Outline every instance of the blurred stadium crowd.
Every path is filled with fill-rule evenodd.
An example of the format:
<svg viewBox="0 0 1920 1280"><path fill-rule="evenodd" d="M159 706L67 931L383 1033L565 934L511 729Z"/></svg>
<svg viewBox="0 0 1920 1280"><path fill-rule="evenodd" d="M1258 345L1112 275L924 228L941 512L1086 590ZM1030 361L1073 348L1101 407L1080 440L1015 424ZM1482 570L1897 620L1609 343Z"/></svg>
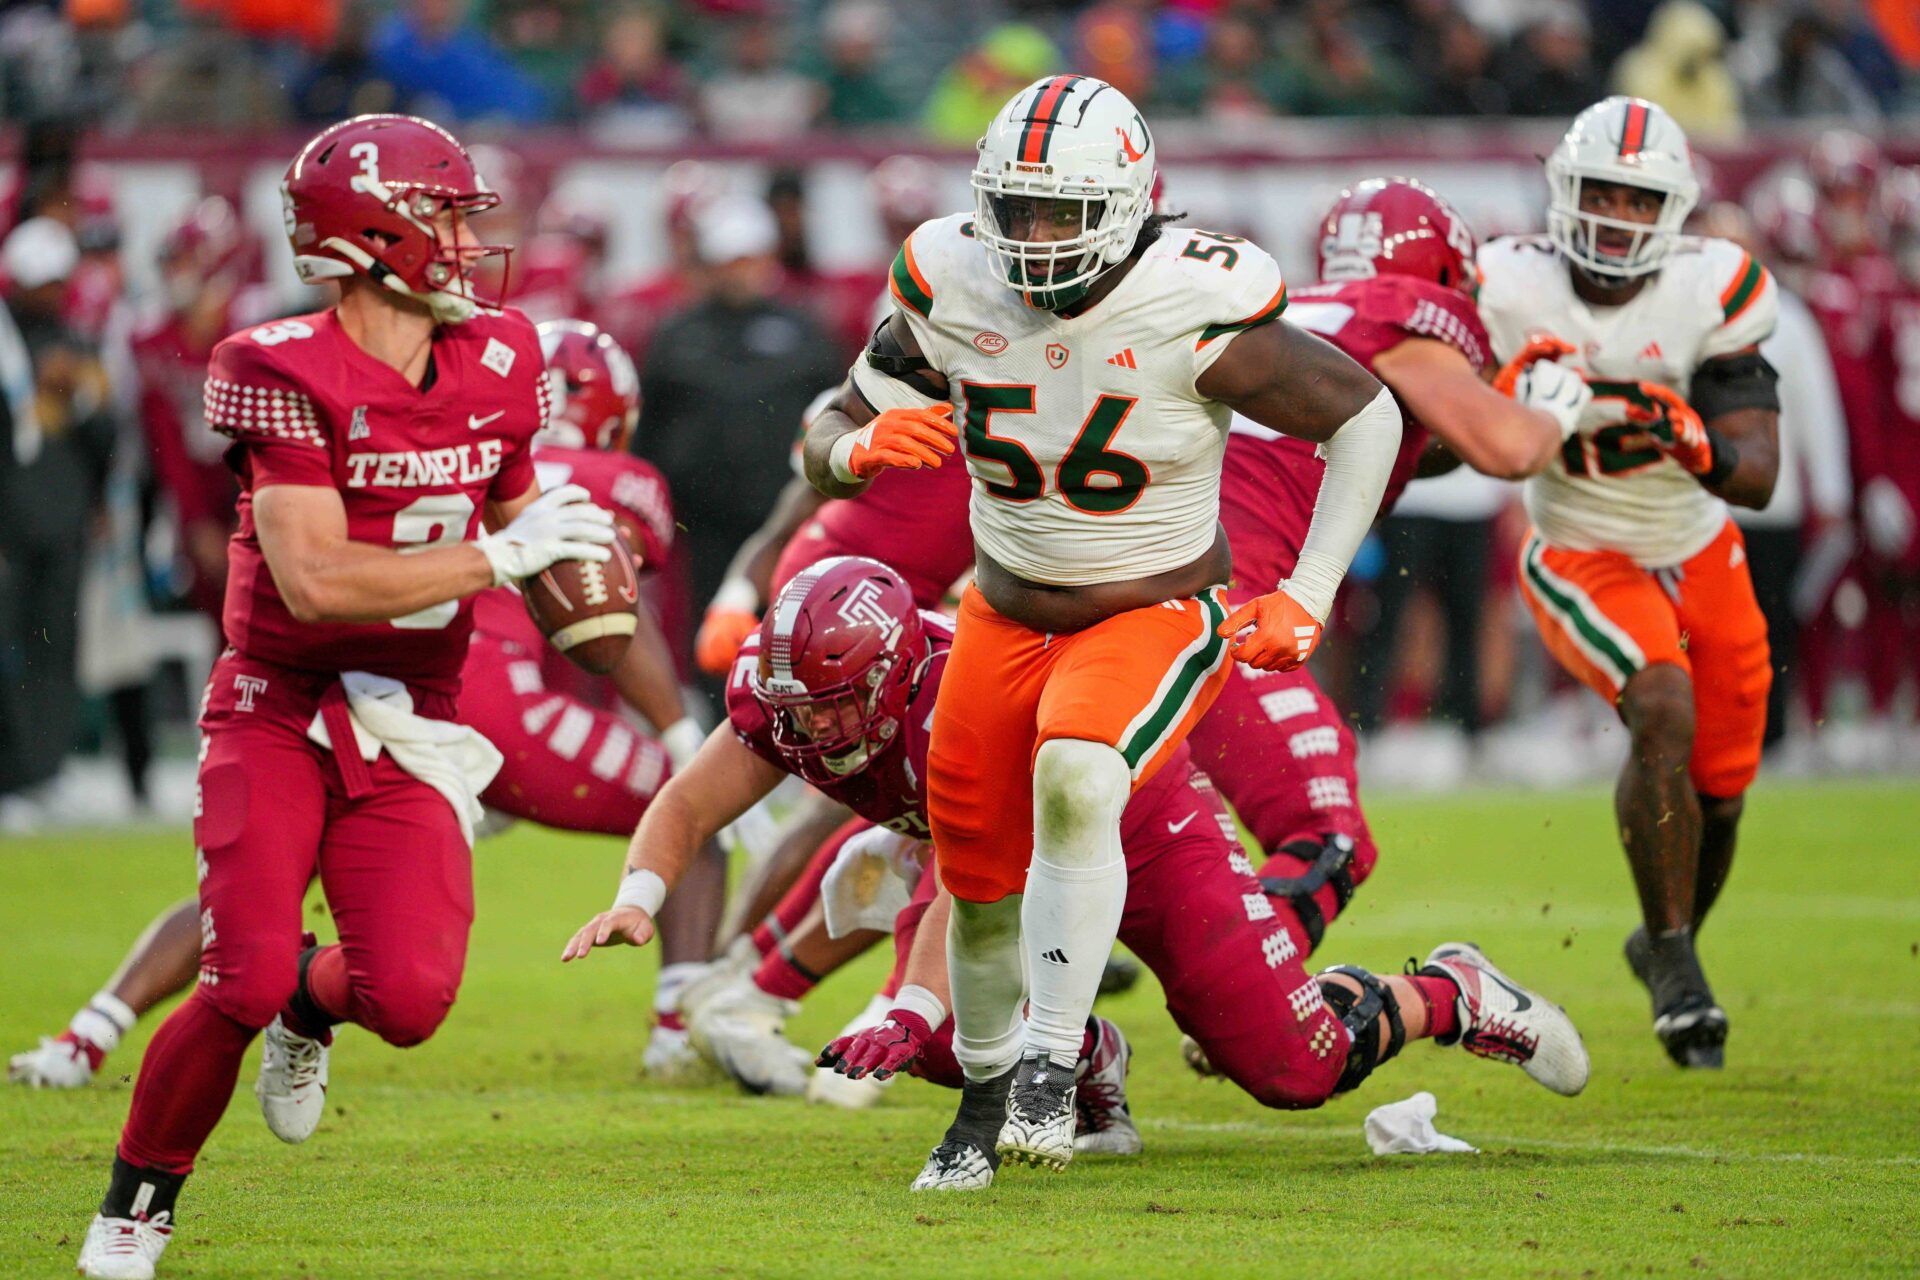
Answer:
<svg viewBox="0 0 1920 1280"><path fill-rule="evenodd" d="M1909 0L1099 0L1091 4L1060 0L682 0L681 4L534 0L71 0L64 4L14 3L0 17L0 106L8 117L78 105L109 124L250 127L292 121L323 122L365 111L406 110L451 124L582 122L607 139L762 139L797 136L813 128L918 131L932 141L969 144L1009 92L1064 64L1115 83L1157 121L1186 116L1229 127L1273 117L1568 116L1610 90L1659 100L1697 142L1724 141L1768 120L1821 114L1863 125L1919 106L1920 12Z"/></svg>
<svg viewBox="0 0 1920 1280"><path fill-rule="evenodd" d="M916 223L966 203L964 144L1012 88L1069 63L1108 78L1195 129L1192 159L1165 145L1169 206L1269 245L1297 280L1311 273L1312 228L1342 182L1407 169L1454 197L1482 237L1539 229L1544 193L1526 126L1487 120L1430 153L1401 116L1568 116L1614 85L1659 99L1711 147L1700 218L1759 253L1791 294L1768 355L1782 371L1787 466L1774 504L1744 521L1776 652L1771 766L1795 771L1920 769L1920 171L1883 115L1915 107L1920 11L1911 1L1695 4L1692 0L1321 0L1243 5L1112 0L1093 5L715 1L654 8L538 0L422 0L386 7L248 0L182 4L80 0L0 12L0 105L12 123L0 173L0 787L0 831L145 813L177 818L191 802L192 705L215 653L234 488L199 406L208 351L228 331L324 304L291 278L274 189L291 148L276 125L394 107L489 124L475 158L505 199L485 237L517 245L505 287L533 317L594 319L635 354L646 400L635 447L666 471L684 532L661 608L683 655L733 552L774 506L806 404L839 379L871 326L891 249ZM1436 788L1485 779L1546 786L1610 773L1625 741L1602 707L1564 682L1533 641L1513 591L1512 564L1525 524L1512 486L1466 473L1416 486L1355 562L1320 674L1366 736L1369 779ZM1291 151L1210 126L1294 114L1379 116L1402 136L1353 148L1339 125L1292 126Z"/></svg>

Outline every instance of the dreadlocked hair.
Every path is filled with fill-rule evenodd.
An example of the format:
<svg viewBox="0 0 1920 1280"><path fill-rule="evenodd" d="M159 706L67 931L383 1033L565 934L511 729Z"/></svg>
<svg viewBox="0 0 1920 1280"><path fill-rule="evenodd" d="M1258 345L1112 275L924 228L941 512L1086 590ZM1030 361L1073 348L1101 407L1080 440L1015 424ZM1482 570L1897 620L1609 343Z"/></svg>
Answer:
<svg viewBox="0 0 1920 1280"><path fill-rule="evenodd" d="M1189 216L1185 211L1152 214L1146 219L1140 228L1130 252L1130 256L1137 256L1158 239L1166 226L1180 222Z"/></svg>

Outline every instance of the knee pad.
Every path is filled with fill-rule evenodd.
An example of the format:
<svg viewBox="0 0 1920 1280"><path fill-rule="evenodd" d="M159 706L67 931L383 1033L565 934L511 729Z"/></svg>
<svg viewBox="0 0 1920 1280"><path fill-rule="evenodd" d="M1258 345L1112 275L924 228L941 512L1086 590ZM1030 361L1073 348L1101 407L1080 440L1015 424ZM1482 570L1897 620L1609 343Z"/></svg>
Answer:
<svg viewBox="0 0 1920 1280"><path fill-rule="evenodd" d="M1321 983L1323 997L1349 1032L1352 1044L1345 1066L1332 1092L1341 1095L1357 1087L1381 1064L1394 1058L1405 1045L1405 1032L1397 998L1382 980L1367 971L1351 966L1334 966L1322 974L1339 974L1360 983L1361 991L1357 996L1342 985ZM1374 1032L1374 1023L1384 1012L1388 1031L1384 1050L1379 1045L1379 1038Z"/></svg>
<svg viewBox="0 0 1920 1280"><path fill-rule="evenodd" d="M1304 838L1288 842L1276 851L1308 864L1302 875L1290 877L1262 876L1260 885L1267 894L1289 900L1314 949L1320 945L1329 918L1314 897L1318 891L1331 885L1335 896L1334 917L1350 903L1357 884L1354 874L1357 843L1345 834L1330 833L1318 839Z"/></svg>
<svg viewBox="0 0 1920 1280"><path fill-rule="evenodd" d="M1041 743L1034 760L1034 818L1036 851L1045 848L1049 861L1060 863L1066 858L1086 860L1085 865L1100 866L1120 859L1118 836L1120 817L1133 790L1131 772L1123 755L1108 744L1084 740L1060 738Z"/></svg>

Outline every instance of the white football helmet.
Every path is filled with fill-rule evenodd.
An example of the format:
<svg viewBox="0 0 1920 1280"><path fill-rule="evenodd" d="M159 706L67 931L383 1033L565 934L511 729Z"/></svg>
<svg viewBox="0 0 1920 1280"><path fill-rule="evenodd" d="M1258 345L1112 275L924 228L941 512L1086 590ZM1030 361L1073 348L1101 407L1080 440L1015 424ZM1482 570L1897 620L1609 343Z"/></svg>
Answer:
<svg viewBox="0 0 1920 1280"><path fill-rule="evenodd" d="M1153 140L1140 112L1119 90L1097 78L1068 74L1047 77L1018 92L988 125L970 181L976 195L975 232L1006 284L1037 309L1060 310L1083 298L1098 277L1127 258L1151 210L1156 161ZM1057 239L1035 237L1036 201L1065 202L1046 207L1069 234Z"/></svg>
<svg viewBox="0 0 1920 1280"><path fill-rule="evenodd" d="M1614 280L1642 277L1659 269L1701 193L1685 134L1662 107L1642 99L1614 95L1580 112L1545 164L1550 190L1548 233L1558 251L1585 271ZM1659 192L1665 199L1657 220L1651 225L1580 212L1581 185L1591 179ZM1596 235L1602 228L1632 233L1631 248L1624 254L1602 253Z"/></svg>

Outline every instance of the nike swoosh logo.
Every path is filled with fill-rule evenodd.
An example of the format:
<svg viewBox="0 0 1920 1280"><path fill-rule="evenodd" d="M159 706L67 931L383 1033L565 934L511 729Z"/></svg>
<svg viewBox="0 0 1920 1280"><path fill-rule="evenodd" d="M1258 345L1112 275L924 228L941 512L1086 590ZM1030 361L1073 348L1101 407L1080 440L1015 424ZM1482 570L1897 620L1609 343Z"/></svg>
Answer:
<svg viewBox="0 0 1920 1280"><path fill-rule="evenodd" d="M484 417L469 414L467 425L470 430L477 430L503 416L505 411L501 410Z"/></svg>
<svg viewBox="0 0 1920 1280"><path fill-rule="evenodd" d="M1167 826L1170 834L1178 834L1198 816L1197 813L1190 813L1187 817L1177 822L1169 822Z"/></svg>
<svg viewBox="0 0 1920 1280"><path fill-rule="evenodd" d="M1482 969L1481 973L1484 978L1500 987L1513 996L1516 1002L1515 1012L1520 1012L1531 1008L1533 1002L1527 994L1488 970Z"/></svg>

